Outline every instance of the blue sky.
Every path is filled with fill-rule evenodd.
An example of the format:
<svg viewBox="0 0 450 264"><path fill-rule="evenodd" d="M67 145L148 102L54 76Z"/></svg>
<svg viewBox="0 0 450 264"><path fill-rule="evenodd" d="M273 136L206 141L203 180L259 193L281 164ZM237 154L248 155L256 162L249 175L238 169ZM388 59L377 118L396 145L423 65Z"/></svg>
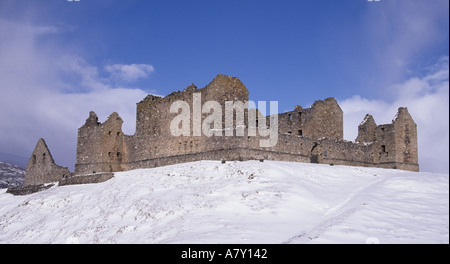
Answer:
<svg viewBox="0 0 450 264"><path fill-rule="evenodd" d="M40 1L22 0L18 1L0 0L0 119L0 152L29 157L39 137L45 137L57 163L72 168L75 161L76 131L84 122L90 110L95 110L103 122L112 111L116 111L123 117L125 133L134 133L135 117L135 104L149 93L165 95L194 83L200 88L205 86L219 73L238 77L248 88L252 100L279 101L279 111L290 111L296 104L308 108L315 100L336 97L344 111L345 136L349 141L356 138L357 126L366 113L373 113L377 124L390 123L399 106L406 106L418 124L420 165L424 171L448 172L448 137L448 110L449 3L444 0L382 0L378 2L363 0L230 1L156 1L82 0L78 1L54 0Z"/></svg>

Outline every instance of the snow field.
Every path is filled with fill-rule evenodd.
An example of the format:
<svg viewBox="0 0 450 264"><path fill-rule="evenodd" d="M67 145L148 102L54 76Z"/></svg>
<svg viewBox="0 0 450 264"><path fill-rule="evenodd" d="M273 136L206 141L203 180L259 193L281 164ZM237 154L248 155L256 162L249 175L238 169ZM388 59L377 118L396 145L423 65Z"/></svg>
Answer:
<svg viewBox="0 0 450 264"><path fill-rule="evenodd" d="M367 243L449 243L449 178L448 174L422 173L383 169L267 161L228 162L222 165L219 161L201 161L155 168L116 173L114 178L104 183L53 187L45 191L25 196L13 196L0 190L0 243Z"/></svg>

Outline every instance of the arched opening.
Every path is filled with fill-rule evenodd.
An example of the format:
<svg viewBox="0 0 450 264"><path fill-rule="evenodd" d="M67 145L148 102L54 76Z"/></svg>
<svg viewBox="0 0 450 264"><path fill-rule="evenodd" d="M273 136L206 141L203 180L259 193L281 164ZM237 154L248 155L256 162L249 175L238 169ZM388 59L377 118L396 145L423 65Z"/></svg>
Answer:
<svg viewBox="0 0 450 264"><path fill-rule="evenodd" d="M319 145L318 143L314 143L314 145L311 150L310 153L310 162L313 163L319 163Z"/></svg>

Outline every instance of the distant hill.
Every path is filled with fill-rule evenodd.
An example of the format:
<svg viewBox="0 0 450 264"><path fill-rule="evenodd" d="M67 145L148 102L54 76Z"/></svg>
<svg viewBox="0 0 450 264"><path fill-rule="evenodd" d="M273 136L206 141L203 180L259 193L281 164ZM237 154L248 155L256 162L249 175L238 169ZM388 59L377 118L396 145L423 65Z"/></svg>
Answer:
<svg viewBox="0 0 450 264"><path fill-rule="evenodd" d="M0 162L0 189L14 187L23 185L25 176L25 170L22 168L16 165L10 164L11 163Z"/></svg>

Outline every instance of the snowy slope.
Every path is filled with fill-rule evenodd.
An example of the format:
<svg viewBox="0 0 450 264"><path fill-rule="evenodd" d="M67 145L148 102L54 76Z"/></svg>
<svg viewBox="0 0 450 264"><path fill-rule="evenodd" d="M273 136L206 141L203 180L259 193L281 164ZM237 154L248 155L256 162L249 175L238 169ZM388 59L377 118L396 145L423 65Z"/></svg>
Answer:
<svg viewBox="0 0 450 264"><path fill-rule="evenodd" d="M156 168L116 173L115 178L101 184L62 186L26 196L13 196L0 189L0 243L367 243L449 243L449 178L448 174L420 173L383 169L267 161L228 162L224 165L217 161L202 161Z"/></svg>

